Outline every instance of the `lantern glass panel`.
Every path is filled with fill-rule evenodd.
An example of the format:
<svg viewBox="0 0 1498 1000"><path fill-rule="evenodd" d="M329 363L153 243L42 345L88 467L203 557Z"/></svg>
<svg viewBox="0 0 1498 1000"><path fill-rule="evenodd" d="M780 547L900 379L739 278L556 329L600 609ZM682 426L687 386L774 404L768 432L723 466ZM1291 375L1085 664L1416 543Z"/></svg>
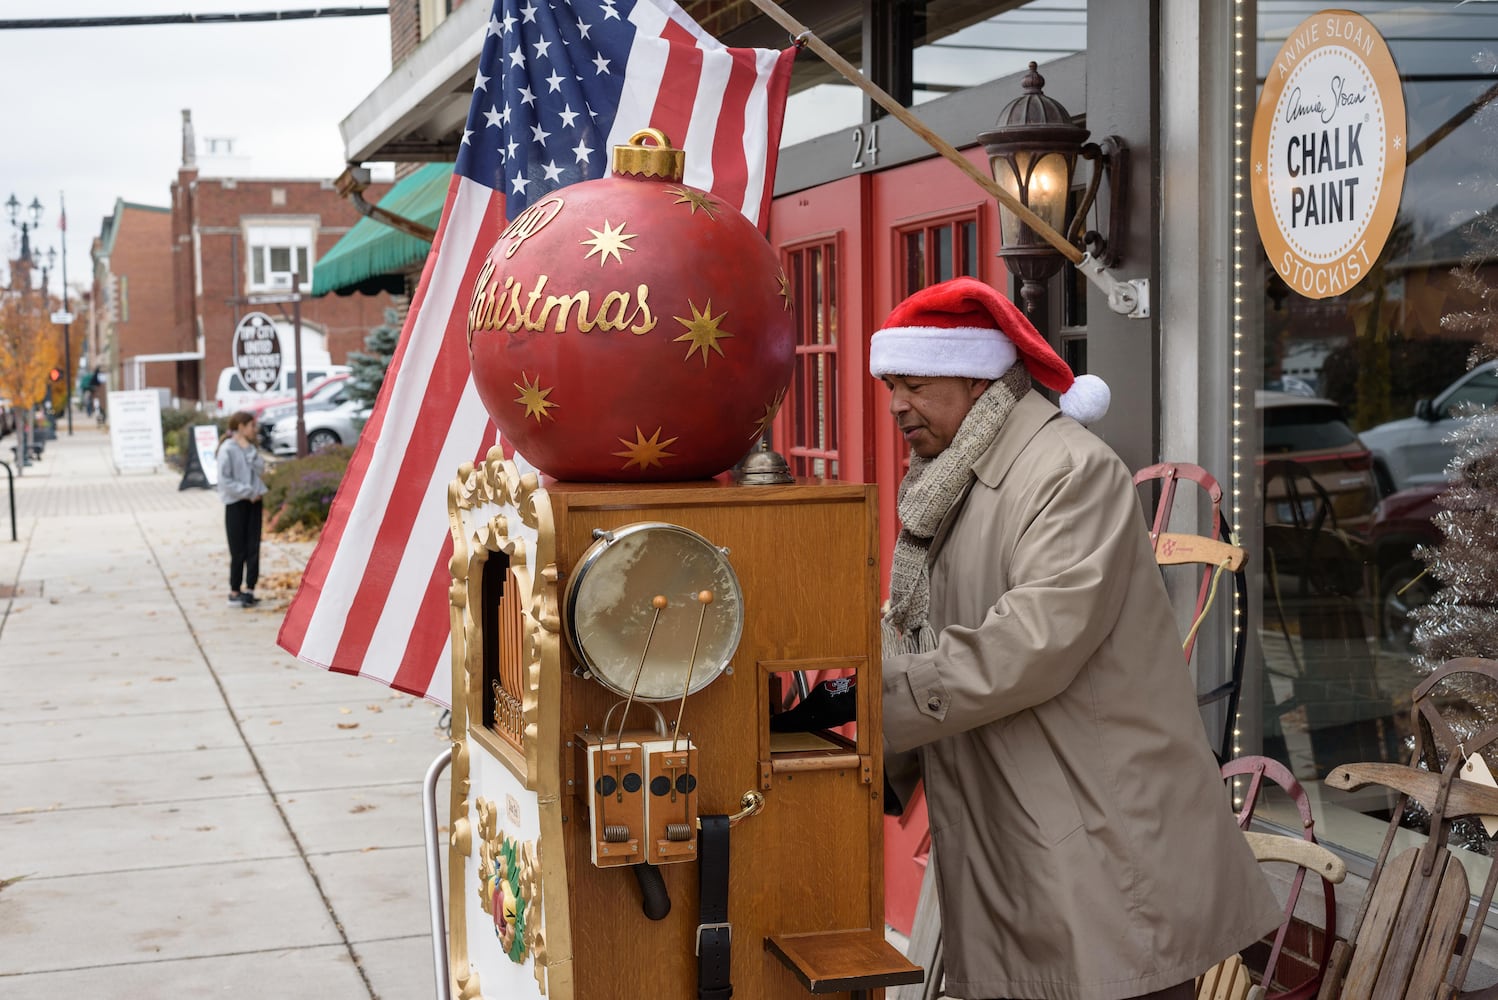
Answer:
<svg viewBox="0 0 1498 1000"><path fill-rule="evenodd" d="M1055 230L1064 231L1066 224L1066 207L1070 186L1071 161L1061 153L1046 153L1034 165L1030 174L1028 189L1028 206Z"/></svg>
<svg viewBox="0 0 1498 1000"><path fill-rule="evenodd" d="M1020 174L1028 163L1028 153L1015 153L1013 162L1006 157L994 156L991 160L995 180L1001 188L1021 202L1026 199L1019 182ZM1009 247L1019 244L1019 220L1001 201L1000 207L1001 241L1003 246Z"/></svg>

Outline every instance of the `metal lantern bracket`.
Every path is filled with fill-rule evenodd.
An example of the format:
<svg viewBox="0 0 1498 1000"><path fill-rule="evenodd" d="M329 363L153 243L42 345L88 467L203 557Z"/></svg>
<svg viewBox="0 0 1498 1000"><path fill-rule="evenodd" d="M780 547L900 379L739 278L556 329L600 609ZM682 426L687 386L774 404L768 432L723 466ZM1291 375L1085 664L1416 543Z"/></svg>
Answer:
<svg viewBox="0 0 1498 1000"><path fill-rule="evenodd" d="M1114 276L1104 264L1088 251L1076 265L1077 269L1095 286L1106 294L1110 310L1130 318L1149 318L1151 305L1150 296L1150 283L1148 279L1120 279Z"/></svg>

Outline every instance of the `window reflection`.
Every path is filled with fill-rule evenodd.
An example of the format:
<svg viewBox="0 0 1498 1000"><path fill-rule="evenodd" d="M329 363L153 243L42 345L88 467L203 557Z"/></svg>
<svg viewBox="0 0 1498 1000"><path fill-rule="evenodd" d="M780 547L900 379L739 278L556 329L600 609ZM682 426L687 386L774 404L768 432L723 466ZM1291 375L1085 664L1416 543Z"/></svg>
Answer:
<svg viewBox="0 0 1498 1000"><path fill-rule="evenodd" d="M875 15L894 23L899 8L910 8L908 18L914 37L910 52L913 87L910 104L918 105L960 90L1024 71L1029 60L1047 61L1086 50L1086 0L1039 0L1018 4L979 0L875 0ZM809 54L798 59L794 65L781 142L782 147L853 127L863 122L863 95L821 60ZM862 45L863 5L831 5L825 18L810 22L819 37L848 61L868 73Z"/></svg>
<svg viewBox="0 0 1498 1000"><path fill-rule="evenodd" d="M1419 678L1411 660L1411 611L1430 598L1435 588L1413 551L1440 538L1432 522L1454 450L1447 438L1459 416L1449 412L1458 400L1498 402L1498 373L1467 370L1476 333L1452 318L1473 310L1498 287L1498 197L1490 167L1498 139L1494 78L1498 45L1498 12L1487 5L1348 3L1381 31L1400 70L1406 105L1409 151L1403 196L1394 232L1366 278L1342 297L1310 301L1284 285L1265 260L1262 341L1264 382L1255 399L1263 443L1255 464L1263 530L1262 558L1257 561L1263 592L1259 637L1262 654L1263 748L1310 786L1321 838L1370 856L1376 853L1391 803L1384 794L1321 796L1318 782L1337 764L1359 761L1407 761L1410 751L1409 698ZM1290 31L1324 4L1259 0L1258 72L1261 80Z"/></svg>

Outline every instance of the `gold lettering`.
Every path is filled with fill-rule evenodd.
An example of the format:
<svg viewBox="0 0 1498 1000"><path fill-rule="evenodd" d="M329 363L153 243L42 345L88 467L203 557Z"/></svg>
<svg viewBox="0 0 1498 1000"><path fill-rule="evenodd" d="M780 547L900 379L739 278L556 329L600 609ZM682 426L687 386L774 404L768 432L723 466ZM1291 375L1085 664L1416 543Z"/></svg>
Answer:
<svg viewBox="0 0 1498 1000"><path fill-rule="evenodd" d="M484 294L484 299L481 309L480 318L482 329L493 329L493 321L496 305L496 292L499 286L499 281L496 276L488 282Z"/></svg>
<svg viewBox="0 0 1498 1000"><path fill-rule="evenodd" d="M519 281L508 277L506 283L509 293L504 314L503 328L512 333L517 331L522 326L523 320L519 304L519 295L522 287ZM500 328L500 324L496 323L496 328Z"/></svg>
<svg viewBox="0 0 1498 1000"><path fill-rule="evenodd" d="M469 330L479 328L479 322L486 289L494 267L492 260L486 260L479 274L475 285L470 307L468 320ZM492 287L487 288L492 297Z"/></svg>
<svg viewBox="0 0 1498 1000"><path fill-rule="evenodd" d="M532 318L532 312L541 296L549 277L545 274L538 276L536 283L529 296L524 313L521 319L525 328L531 331L538 331L544 327L544 321L538 321Z"/></svg>
<svg viewBox="0 0 1498 1000"><path fill-rule="evenodd" d="M560 307L553 329L558 334L565 332L573 305L578 305L578 328L585 332L591 329L592 324L587 317L590 296L588 290L581 290L574 295L548 296L539 319L538 329L545 327L553 310Z"/></svg>
<svg viewBox="0 0 1498 1000"><path fill-rule="evenodd" d="M514 218L501 235L501 239L513 238L513 242L506 247L505 256L508 260L520 247L524 241L537 233L556 217L563 207L563 201L560 197L552 196L528 207Z"/></svg>
<svg viewBox="0 0 1498 1000"><path fill-rule="evenodd" d="M597 324L600 330L621 330L626 326L625 312L628 307L630 299L628 294L615 290L608 293L600 306L597 318ZM615 315L611 317L608 312L612 306Z"/></svg>
<svg viewBox="0 0 1498 1000"><path fill-rule="evenodd" d="M629 329L632 334L643 335L655 328L657 321L651 312L648 302L648 286L642 283L637 286L637 305L635 310L629 318L628 322L632 323ZM635 320L640 317L643 312L643 317L637 324Z"/></svg>

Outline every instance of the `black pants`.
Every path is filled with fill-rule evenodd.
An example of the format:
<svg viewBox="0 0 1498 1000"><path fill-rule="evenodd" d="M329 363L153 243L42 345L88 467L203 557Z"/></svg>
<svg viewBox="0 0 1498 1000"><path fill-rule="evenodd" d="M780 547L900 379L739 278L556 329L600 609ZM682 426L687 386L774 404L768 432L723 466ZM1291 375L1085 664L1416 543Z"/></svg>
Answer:
<svg viewBox="0 0 1498 1000"><path fill-rule="evenodd" d="M260 500L240 500L225 506L225 524L230 556L229 582L231 591L240 592L242 581L246 589L253 590L258 580L263 504Z"/></svg>

